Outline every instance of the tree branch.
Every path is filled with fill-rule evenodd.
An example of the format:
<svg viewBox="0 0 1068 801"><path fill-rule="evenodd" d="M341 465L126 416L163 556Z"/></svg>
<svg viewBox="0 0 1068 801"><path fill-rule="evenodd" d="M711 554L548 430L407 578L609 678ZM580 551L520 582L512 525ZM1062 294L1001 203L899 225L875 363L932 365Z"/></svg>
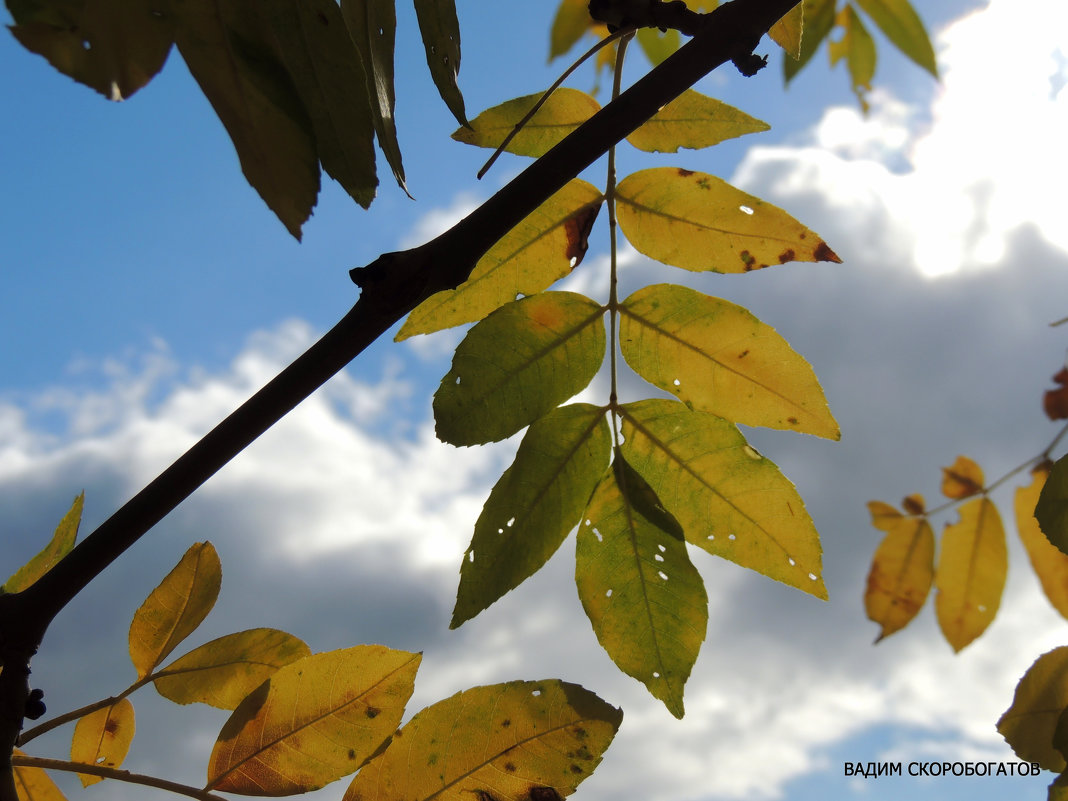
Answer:
<svg viewBox="0 0 1068 801"><path fill-rule="evenodd" d="M190 786L128 771L105 766L72 762L70 761L17 755L12 757L15 766L66 771L98 776L109 779L151 787L183 795L203 801L228 801L224 797Z"/></svg>

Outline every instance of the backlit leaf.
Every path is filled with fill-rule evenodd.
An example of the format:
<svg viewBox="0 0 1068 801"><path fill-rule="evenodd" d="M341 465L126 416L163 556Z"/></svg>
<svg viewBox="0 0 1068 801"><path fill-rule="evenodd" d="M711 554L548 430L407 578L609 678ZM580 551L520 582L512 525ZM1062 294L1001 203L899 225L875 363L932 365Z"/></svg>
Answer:
<svg viewBox="0 0 1068 801"><path fill-rule="evenodd" d="M550 31L550 61L567 52L575 45L590 28L592 21L588 11L588 0L562 0L557 9Z"/></svg>
<svg viewBox="0 0 1068 801"><path fill-rule="evenodd" d="M399 185L406 191L405 177L395 123L394 54L396 23L394 0L341 0L341 10L344 21L362 59L372 116L379 143Z"/></svg>
<svg viewBox="0 0 1068 801"><path fill-rule="evenodd" d="M627 137L627 141L640 150L651 152L676 152L681 148L699 149L711 146L725 140L751 133L769 130L770 126L731 106L692 90L688 90L663 107L653 116Z"/></svg>
<svg viewBox="0 0 1068 801"><path fill-rule="evenodd" d="M870 501L869 506L874 526L888 532L876 551L868 577L864 600L868 618L882 627L876 642L905 627L915 616L923 606L933 583L935 542L930 524L925 518L903 516L885 504Z"/></svg>
<svg viewBox="0 0 1068 801"><path fill-rule="evenodd" d="M829 50L832 66L845 57L850 74L852 88L865 112L868 110L866 92L870 91L876 65L876 51L875 44L860 18L853 10L852 6L846 5L838 15L837 23L844 31L840 40L830 42Z"/></svg>
<svg viewBox="0 0 1068 801"><path fill-rule="evenodd" d="M902 53L936 77L937 73L934 51L926 31L920 18L908 0L855 0L856 4L871 17L886 36Z"/></svg>
<svg viewBox="0 0 1068 801"><path fill-rule="evenodd" d="M792 59L796 60L800 58L804 22L804 3L799 3L769 29L768 34Z"/></svg>
<svg viewBox="0 0 1068 801"><path fill-rule="evenodd" d="M477 324L457 347L450 370L443 379L433 401L437 437L454 445L480 444L509 437L584 388L590 382L604 360L605 332L602 307L587 297L571 292L544 292L505 305Z"/></svg>
<svg viewBox="0 0 1068 801"><path fill-rule="evenodd" d="M260 12L256 0L234 0L220 4L194 2L172 3L168 6L175 23L176 42L181 55L231 137L247 180L295 238L300 239L302 226L312 211L319 189L319 164L312 123L276 50L270 23Z"/></svg>
<svg viewBox="0 0 1068 801"><path fill-rule="evenodd" d="M841 261L822 239L782 210L735 188L715 176L678 168L665 167L642 170L627 176L617 187L617 214L620 227L633 246L642 253L661 262L689 270L741 273L791 261Z"/></svg>
<svg viewBox="0 0 1068 801"><path fill-rule="evenodd" d="M126 757L135 732L134 708L128 699L122 698L113 705L97 710L79 719L74 730L71 749L71 762L118 768ZM95 775L78 773L83 787L102 781L103 777Z"/></svg>
<svg viewBox="0 0 1068 801"><path fill-rule="evenodd" d="M693 409L712 412L733 422L803 432L838 440L840 433L812 368L780 335L741 306L678 285L660 284L643 287L625 300L620 307L620 348L626 362L641 376L658 387L673 394Z"/></svg>
<svg viewBox="0 0 1068 801"><path fill-rule="evenodd" d="M174 41L174 25L170 15L160 12L158 3L147 0L88 0L84 3L65 0L37 0L31 3L7 3L16 23L11 29L12 34L26 48L45 57L54 68L112 100L124 100L148 83L163 66Z"/></svg>
<svg viewBox="0 0 1068 801"><path fill-rule="evenodd" d="M687 541L707 551L826 600L827 594L821 575L821 551L818 534L797 491L775 465L750 446L734 425L711 413L692 410L677 401L653 399L622 405L623 456L646 480L667 509L681 524Z"/></svg>
<svg viewBox="0 0 1068 801"><path fill-rule="evenodd" d="M395 736L389 748L358 773L345 794L342 801L490 801L555 801L572 793L577 785L592 773L616 733L623 713L578 685L551 680L533 682L518 681L469 689L423 709Z"/></svg>
<svg viewBox="0 0 1068 801"><path fill-rule="evenodd" d="M981 635L996 615L1007 573L1007 550L1004 532L998 510L988 498L974 498L960 507L960 521L947 526L942 537L941 550L935 575L935 585L938 591L935 601L936 615L942 632L955 651L959 651Z"/></svg>
<svg viewBox="0 0 1068 801"><path fill-rule="evenodd" d="M514 154L537 157L542 156L601 108L599 103L587 93L564 86L554 91L540 108L511 140L505 150ZM543 95L539 93L513 99L484 111L471 121L471 128L460 127L451 137L460 142L483 147L496 148Z"/></svg>
<svg viewBox="0 0 1068 801"><path fill-rule="evenodd" d="M221 731L209 760L207 790L253 795L288 795L317 789L360 768L395 731L412 691L421 655L368 645L307 656L278 670L237 707Z"/></svg>
<svg viewBox="0 0 1068 801"><path fill-rule="evenodd" d="M1012 704L996 723L998 730L1020 759L1037 763L1044 769L1059 772L1066 769L1065 757L1054 747L1053 740L1059 718L1068 705L1068 646L1061 646L1040 656L1025 673L1016 688Z"/></svg>
<svg viewBox="0 0 1068 801"><path fill-rule="evenodd" d="M285 632L273 629L259 628L227 635L205 644L174 661L159 672L154 680L155 689L163 696L176 703L183 704L198 702L225 709L233 709L247 696L281 667L309 655L311 651L304 642Z"/></svg>
<svg viewBox="0 0 1068 801"><path fill-rule="evenodd" d="M962 455L958 457L952 466L943 468L943 477L940 491L947 497L953 499L960 499L980 493L984 485L984 475L978 464L969 458Z"/></svg>
<svg viewBox="0 0 1068 801"><path fill-rule="evenodd" d="M676 718L684 717L683 689L706 634L708 600L700 574L689 560L685 542L656 526L636 509L618 483L616 469L604 474L587 506L577 537L575 577L579 596L599 641L616 665L624 672L642 682L654 697L659 698Z"/></svg>
<svg viewBox="0 0 1068 801"><path fill-rule="evenodd" d="M593 184L575 178L553 195L494 245L477 263L469 279L456 289L437 292L414 309L396 336L397 342L418 334L423 334L482 319L491 312L522 295L531 295L540 292L567 274L582 261L588 246L587 238L603 201L603 194Z"/></svg>
<svg viewBox="0 0 1068 801"><path fill-rule="evenodd" d="M679 32L673 28L663 31L653 28L639 28L636 35L638 41L651 64L655 66L661 63L678 49L681 43Z"/></svg>
<svg viewBox="0 0 1068 801"><path fill-rule="evenodd" d="M36 555L22 567L17 570L0 588L0 594L19 592L30 586L46 573L74 547L80 523L84 501L84 491L74 498L71 507L57 526L50 542Z"/></svg>
<svg viewBox="0 0 1068 801"><path fill-rule="evenodd" d="M46 772L41 768L26 766L19 766L18 758L26 755L18 749L14 749L12 756L14 764L13 774L15 786L19 801L68 801Z"/></svg>
<svg viewBox="0 0 1068 801"><path fill-rule="evenodd" d="M453 629L483 610L541 568L579 521L598 479L609 463L610 435L604 410L587 404L573 404L553 410L533 423L523 438L514 461L494 487L476 523L473 538L462 562L460 583L451 625Z"/></svg>
<svg viewBox="0 0 1068 801"><path fill-rule="evenodd" d="M1015 489L1014 508L1017 530L1028 555L1033 568L1049 601L1064 617L1068 618L1068 557L1050 542L1043 533L1034 515L1036 504L1050 470L1049 463L1042 463L1031 472L1032 481L1028 486Z"/></svg>
<svg viewBox="0 0 1068 801"><path fill-rule="evenodd" d="M460 33L454 0L415 0L415 8L431 75L442 99L461 125L467 125L463 98L457 83L457 78L460 65Z"/></svg>
<svg viewBox="0 0 1068 801"><path fill-rule="evenodd" d="M134 616L129 633L129 648L132 661L140 679L150 674L175 647L198 627L215 604L221 584L221 565L217 554L210 542L192 545L178 564L150 594Z"/></svg>
<svg viewBox="0 0 1068 801"><path fill-rule="evenodd" d="M1045 482L1034 510L1034 515L1047 539L1063 553L1068 554L1068 455L1057 460Z"/></svg>
<svg viewBox="0 0 1068 801"><path fill-rule="evenodd" d="M796 60L792 58L783 59L784 79L787 83L806 65L833 28L836 12L836 0L803 0L803 28L799 55Z"/></svg>
<svg viewBox="0 0 1068 801"><path fill-rule="evenodd" d="M919 516L924 514L926 509L925 501L921 493L913 493L903 499L902 504L903 509L910 515Z"/></svg>

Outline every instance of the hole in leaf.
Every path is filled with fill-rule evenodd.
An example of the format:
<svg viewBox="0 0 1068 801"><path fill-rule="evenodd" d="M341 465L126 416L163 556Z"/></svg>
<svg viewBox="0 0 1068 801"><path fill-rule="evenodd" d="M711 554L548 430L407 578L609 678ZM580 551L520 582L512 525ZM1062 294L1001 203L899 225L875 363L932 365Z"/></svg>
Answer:
<svg viewBox="0 0 1068 801"><path fill-rule="evenodd" d="M748 215L754 215L754 209L744 205L740 205L739 210Z"/></svg>
<svg viewBox="0 0 1068 801"><path fill-rule="evenodd" d="M613 593L613 591L610 587L605 593L605 597L611 597Z"/></svg>
<svg viewBox="0 0 1068 801"><path fill-rule="evenodd" d="M814 574L809 572L808 577L808 578L813 581L817 580L819 578Z"/></svg>
<svg viewBox="0 0 1068 801"><path fill-rule="evenodd" d="M504 529L502 528L498 528L498 534L502 534L504 533Z"/></svg>
<svg viewBox="0 0 1068 801"><path fill-rule="evenodd" d="M987 607L983 604L978 604L977 607L978 611L982 612L986 612L987 611Z"/></svg>
<svg viewBox="0 0 1068 801"><path fill-rule="evenodd" d="M707 536L707 540L710 541L714 541L715 539L715 535L713 534L711 534Z"/></svg>
<svg viewBox="0 0 1068 801"><path fill-rule="evenodd" d="M506 526L510 527L514 525L515 520L514 516L507 521Z"/></svg>
<svg viewBox="0 0 1068 801"><path fill-rule="evenodd" d="M532 696L537 697L541 695L541 690L539 689L535 689L532 693L531 692Z"/></svg>
<svg viewBox="0 0 1068 801"><path fill-rule="evenodd" d="M658 575L662 580L666 581L668 580L668 576L662 571L658 571Z"/></svg>
<svg viewBox="0 0 1068 801"><path fill-rule="evenodd" d="M653 678L660 678L660 673L655 671L652 673Z"/></svg>
<svg viewBox="0 0 1068 801"><path fill-rule="evenodd" d="M796 563L794 559L792 558L788 558L788 561L791 566L796 566Z"/></svg>
<svg viewBox="0 0 1068 801"><path fill-rule="evenodd" d="M737 540L736 539L736 535L732 533L728 536L728 540L733 541Z"/></svg>
<svg viewBox="0 0 1068 801"><path fill-rule="evenodd" d="M578 261L578 257L576 256L572 256L569 261L569 265L572 269L577 265Z"/></svg>
<svg viewBox="0 0 1068 801"><path fill-rule="evenodd" d="M455 384L460 386L461 380L460 376L457 376L455 380Z"/></svg>
<svg viewBox="0 0 1068 801"><path fill-rule="evenodd" d="M673 385L677 387L681 385L681 384L680 380L676 378L672 381Z"/></svg>
<svg viewBox="0 0 1068 801"><path fill-rule="evenodd" d="M595 528L594 527L593 532L599 542L603 542L603 535Z"/></svg>
<svg viewBox="0 0 1068 801"><path fill-rule="evenodd" d="M99 756L95 761L96 764L104 764L106 761L106 757L104 756Z"/></svg>
<svg viewBox="0 0 1068 801"><path fill-rule="evenodd" d="M88 39L82 41L82 46L84 50L88 51L92 49L92 46Z"/></svg>
<svg viewBox="0 0 1068 801"><path fill-rule="evenodd" d="M468 552L468 559L469 563L473 563L475 558L475 555L473 550L472 550Z"/></svg>

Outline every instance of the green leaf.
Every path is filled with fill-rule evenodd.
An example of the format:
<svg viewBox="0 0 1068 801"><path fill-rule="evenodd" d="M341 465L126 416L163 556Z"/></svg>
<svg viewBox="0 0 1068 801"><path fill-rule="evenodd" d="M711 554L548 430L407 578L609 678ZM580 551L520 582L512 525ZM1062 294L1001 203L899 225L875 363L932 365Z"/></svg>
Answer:
<svg viewBox="0 0 1068 801"><path fill-rule="evenodd" d="M1044 769L1059 772L1066 770L1065 757L1058 751L1053 742L1059 718L1068 706L1068 646L1061 646L1040 656L1026 672L1017 685L1011 706L998 720L997 729L1021 760L1036 762Z"/></svg>
<svg viewBox="0 0 1068 801"><path fill-rule="evenodd" d="M748 444L734 425L711 413L691 410L677 401L653 399L621 406L624 457L641 475L684 529L686 540L700 548L825 600L827 596L821 573L821 551L818 534L795 487L780 473L777 467Z"/></svg>
<svg viewBox="0 0 1068 801"><path fill-rule="evenodd" d="M465 114L464 101L457 83L461 55L460 46L460 33L454 0L415 0L415 6L428 64L432 77L442 99L461 125L469 125Z"/></svg>
<svg viewBox="0 0 1068 801"><path fill-rule="evenodd" d="M618 222L626 237L638 251L661 262L688 270L742 273L792 261L841 261L820 237L779 208L735 188L715 176L678 168L650 168L631 174L618 184L616 193Z"/></svg>
<svg viewBox="0 0 1068 801"><path fill-rule="evenodd" d="M74 547L81 519L84 501L84 491L74 498L70 508L58 525L49 543L27 563L16 571L0 588L0 594L19 592L29 587L46 573Z"/></svg>
<svg viewBox="0 0 1068 801"><path fill-rule="evenodd" d="M127 755L135 732L135 713L132 703L126 698L121 698L111 705L94 711L78 719L72 738L71 761L88 765L98 765L111 768L119 768ZM84 788L103 780L102 776L90 774L78 774Z"/></svg>
<svg viewBox="0 0 1068 801"><path fill-rule="evenodd" d="M621 723L623 713L578 685L552 680L533 682L516 681L466 690L420 711L396 735L388 748L359 772L343 796L343 801L386 799L393 801L557 801L570 793L595 769Z"/></svg>
<svg viewBox="0 0 1068 801"><path fill-rule="evenodd" d="M414 309L396 336L396 341L483 319L491 312L523 295L535 295L569 273L581 262L588 245L587 238L603 202L603 195L595 186L579 179L573 179L504 236L477 263L469 279L454 290L446 290L436 293Z"/></svg>
<svg viewBox="0 0 1068 801"><path fill-rule="evenodd" d="M675 718L683 718L683 689L704 639L708 616L707 597L700 575L689 559L685 542L651 522L629 501L630 493L622 489L617 478L621 471L609 469L599 483L587 507L577 535L576 583L581 601L601 644L622 671L644 683L652 695L662 701Z"/></svg>
<svg viewBox="0 0 1068 801"><path fill-rule="evenodd" d="M784 80L787 84L810 60L833 27L836 14L836 0L803 0L803 29L798 58L783 60Z"/></svg>
<svg viewBox="0 0 1068 801"><path fill-rule="evenodd" d="M643 51L653 66L657 66L678 49L681 42L679 32L674 29L669 29L663 32L653 28L639 28L636 37Z"/></svg>
<svg viewBox="0 0 1068 801"><path fill-rule="evenodd" d="M922 21L908 0L855 0L856 4L874 20L876 24L887 37L902 53L936 77L938 73L933 48Z"/></svg>
<svg viewBox="0 0 1068 801"><path fill-rule="evenodd" d="M175 22L176 42L181 55L231 137L247 180L295 238L300 239L302 226L312 211L319 189L319 163L312 123L277 51L272 27L255 0L232 0L219 6L198 2L171 3L170 12Z"/></svg>
<svg viewBox="0 0 1068 801"><path fill-rule="evenodd" d="M606 348L602 306L577 293L546 291L503 306L475 326L456 349L451 369L442 380L433 402L437 434L440 440L456 445L482 444L507 438L586 387L601 366Z"/></svg>
<svg viewBox="0 0 1068 801"><path fill-rule="evenodd" d="M407 192L400 148L395 123L394 54L396 23L394 0L341 0L341 12L350 34L362 58L372 117L380 146L400 187Z"/></svg>
<svg viewBox="0 0 1068 801"><path fill-rule="evenodd" d="M769 130L770 126L733 107L692 90L688 90L659 110L655 115L627 137L627 141L640 150L651 152L677 152L680 148L701 149L745 134Z"/></svg>
<svg viewBox="0 0 1068 801"><path fill-rule="evenodd" d="M592 21L588 12L588 0L562 0L558 8L551 27L549 61L568 52L582 37L590 28Z"/></svg>
<svg viewBox="0 0 1068 801"><path fill-rule="evenodd" d="M374 130L360 58L347 31L335 0L305 0L300 2L273 0L262 4L260 12L269 16L278 51L312 124L318 156L324 168L362 207L367 208L373 200L378 182L375 169Z"/></svg>
<svg viewBox="0 0 1068 801"><path fill-rule="evenodd" d="M1063 456L1054 465L1042 489L1034 511L1034 515L1047 539L1063 553L1068 554L1068 456Z"/></svg>
<svg viewBox="0 0 1068 801"><path fill-rule="evenodd" d="M563 87L555 90L533 116L525 122L522 128L511 140L504 150L519 155L537 157L542 156L600 109L599 103L589 94L572 88ZM471 121L471 128L460 128L452 134L453 140L482 147L496 148L541 98L543 94L539 93L513 99L484 111Z"/></svg>
<svg viewBox="0 0 1068 801"><path fill-rule="evenodd" d="M832 66L845 57L850 72L852 88L865 112L869 109L865 93L871 90L871 83L874 76L876 64L876 52L875 43L860 19L851 6L845 6L837 18L838 25L844 29L842 40L830 42L829 50Z"/></svg>
<svg viewBox="0 0 1068 801"><path fill-rule="evenodd" d="M620 306L620 348L625 361L642 377L696 409L712 412L733 422L803 432L837 440L841 435L812 368L780 335L741 306L676 285L660 284L644 287L627 298Z"/></svg>
<svg viewBox="0 0 1068 801"><path fill-rule="evenodd" d="M495 485L475 526L474 535L462 562L460 583L450 628L455 628L479 613L540 569L579 521L589 497L609 461L610 435L604 410L587 404L574 404L555 409L532 424L523 439L513 463Z"/></svg>
<svg viewBox="0 0 1068 801"><path fill-rule="evenodd" d="M84 3L65 0L35 0L31 2L7 4L16 24L11 27L12 34L26 49L44 56L55 69L92 88L109 99L118 101L129 97L151 80L163 66L174 41L174 25L171 16L159 11L159 4L148 0L88 0Z"/></svg>

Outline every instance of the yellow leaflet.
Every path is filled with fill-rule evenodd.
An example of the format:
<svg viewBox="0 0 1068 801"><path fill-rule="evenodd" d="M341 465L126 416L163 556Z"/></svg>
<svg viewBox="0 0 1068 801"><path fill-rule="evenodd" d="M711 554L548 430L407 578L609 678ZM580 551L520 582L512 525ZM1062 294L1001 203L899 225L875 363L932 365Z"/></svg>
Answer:
<svg viewBox="0 0 1068 801"><path fill-rule="evenodd" d="M902 502L902 507L909 515L919 516L924 514L926 509L925 502L922 494L914 493L904 498Z"/></svg>
<svg viewBox="0 0 1068 801"><path fill-rule="evenodd" d="M537 157L542 156L601 108L599 104L592 96L579 90L563 87L554 91L545 102L510 141L505 150L518 155ZM471 128L460 127L452 135L453 140L482 147L496 148L543 96L539 93L513 99L486 110L471 121Z"/></svg>
<svg viewBox="0 0 1068 801"><path fill-rule="evenodd" d="M93 712L79 719L72 738L71 761L86 764L115 768L119 768L127 754L135 732L134 708L128 699L123 698L113 705ZM103 777L95 775L78 773L83 787L102 781Z"/></svg>
<svg viewBox="0 0 1068 801"><path fill-rule="evenodd" d="M158 673L153 683L158 693L176 703L183 704L198 702L225 709L233 709L250 693L279 668L311 654L307 644L287 633L273 629L260 628L227 635L205 644L173 662Z"/></svg>
<svg viewBox="0 0 1068 801"><path fill-rule="evenodd" d="M1050 470L1049 464L1042 464L1032 472L1032 481L1028 486L1017 488L1014 499L1014 507L1017 529L1021 540L1028 554L1032 566L1049 601L1063 616L1068 617L1068 556L1051 543L1043 533L1034 514L1036 504Z"/></svg>
<svg viewBox="0 0 1068 801"><path fill-rule="evenodd" d="M639 375L698 410L711 412L736 423L802 432L833 439L841 436L812 367L772 328L754 317L748 310L724 300L707 296L683 286L661 284L648 286L630 295L620 307L620 348L625 360Z"/></svg>
<svg viewBox="0 0 1068 801"><path fill-rule="evenodd" d="M841 261L821 238L780 209L733 187L715 176L678 168L665 167L642 170L625 177L616 189L618 223L633 246L645 255L664 263L690 270L741 273L792 261Z"/></svg>
<svg viewBox="0 0 1068 801"><path fill-rule="evenodd" d="M796 59L783 59L784 79L789 82L808 62L833 28L836 12L836 0L803 0L803 23L799 54Z"/></svg>
<svg viewBox="0 0 1068 801"><path fill-rule="evenodd" d="M413 310L396 336L396 341L479 320L498 308L522 295L532 295L542 291L567 274L582 261L588 245L587 239L603 200L601 191L584 180L573 179L510 231L478 261L469 279L456 289L437 292Z"/></svg>
<svg viewBox="0 0 1068 801"><path fill-rule="evenodd" d="M669 103L626 138L635 147L646 152L676 152L681 148L698 149L714 145L724 140L756 132L769 130L770 126L731 106L692 90L688 90Z"/></svg>
<svg viewBox="0 0 1068 801"><path fill-rule="evenodd" d="M49 543L27 563L13 574L0 588L0 594L19 592L29 587L49 570L72 549L75 543L80 523L84 501L84 491L75 498L70 509L59 523Z"/></svg>
<svg viewBox="0 0 1068 801"><path fill-rule="evenodd" d="M856 0L856 4L871 17L886 36L902 53L936 77L937 70L933 48L919 16L907 0Z"/></svg>
<svg viewBox="0 0 1068 801"><path fill-rule="evenodd" d="M792 59L796 60L800 58L803 32L804 3L799 2L795 7L771 27L768 34Z"/></svg>
<svg viewBox="0 0 1068 801"><path fill-rule="evenodd" d="M366 645L307 656L280 669L237 707L221 731L209 760L207 790L269 796L289 795L315 790L362 767L395 731L413 688L421 655L376 646Z"/></svg>
<svg viewBox="0 0 1068 801"><path fill-rule="evenodd" d="M553 59L568 52L582 37L591 28L592 20L588 12L588 0L562 0L555 15L550 32L550 47L549 60Z"/></svg>
<svg viewBox="0 0 1068 801"><path fill-rule="evenodd" d="M1068 705L1068 646L1062 646L1040 656L1025 673L1016 688L1012 704L996 723L998 730L1021 760L1037 762L1045 769L1060 772L1066 769L1065 757L1055 748L1053 742L1059 718Z"/></svg>
<svg viewBox="0 0 1068 801"><path fill-rule="evenodd" d="M946 497L953 499L958 499L977 494L982 491L984 484L983 472L977 463L965 456L959 456L951 467L943 468L943 477L941 490Z"/></svg>
<svg viewBox="0 0 1068 801"><path fill-rule="evenodd" d="M343 796L343 801L398 799L405 801L489 801L553 801L568 795L593 771L616 733L623 713L578 685L551 680L532 682L517 681L469 689L421 710L397 734L388 748L359 772Z"/></svg>
<svg viewBox="0 0 1068 801"><path fill-rule="evenodd" d="M928 522L921 518L891 517L877 502L869 503L875 526L888 532L876 552L868 578L864 599L866 612L869 619L882 627L876 642L905 627L921 609L931 588L934 575L934 534Z"/></svg>
<svg viewBox="0 0 1068 801"><path fill-rule="evenodd" d="M678 30L670 29L663 31L653 28L642 27L638 29L636 37L643 51L653 66L659 65L679 48L681 40Z"/></svg>
<svg viewBox="0 0 1068 801"><path fill-rule="evenodd" d="M872 518L872 524L877 528L886 532L892 531L903 516L898 510L886 503L879 501L869 501L867 505Z"/></svg>
<svg viewBox="0 0 1068 801"><path fill-rule="evenodd" d="M876 52L875 43L852 7L847 4L838 15L837 24L845 30L842 38L829 44L829 50L832 66L844 57L850 73L852 88L861 104L863 110L867 113L868 107L865 92L870 91L876 65Z"/></svg>
<svg viewBox="0 0 1068 801"><path fill-rule="evenodd" d="M938 591L935 601L936 615L942 632L955 651L960 651L983 632L996 615L1007 573L1007 552L1004 532L998 511L989 499L982 497L969 501L960 508L960 522L947 526L942 536L941 551L935 576L935 585Z"/></svg>
<svg viewBox="0 0 1068 801"><path fill-rule="evenodd" d="M129 632L129 648L132 661L140 679L146 676L186 637L199 626L215 604L221 584L221 564L212 543L206 542L192 545L178 564L152 592L135 614Z"/></svg>
<svg viewBox="0 0 1068 801"><path fill-rule="evenodd" d="M695 411L674 400L646 400L621 406L624 442L621 450L628 463L642 476L683 529L687 542L825 600L827 596L821 573L821 550L818 534L795 487L783 476L776 466L748 444L734 425L711 413Z"/></svg>
<svg viewBox="0 0 1068 801"><path fill-rule="evenodd" d="M26 755L18 749L14 749L12 755L14 781L18 798L22 801L68 801L45 771L40 768L20 765L19 760Z"/></svg>

